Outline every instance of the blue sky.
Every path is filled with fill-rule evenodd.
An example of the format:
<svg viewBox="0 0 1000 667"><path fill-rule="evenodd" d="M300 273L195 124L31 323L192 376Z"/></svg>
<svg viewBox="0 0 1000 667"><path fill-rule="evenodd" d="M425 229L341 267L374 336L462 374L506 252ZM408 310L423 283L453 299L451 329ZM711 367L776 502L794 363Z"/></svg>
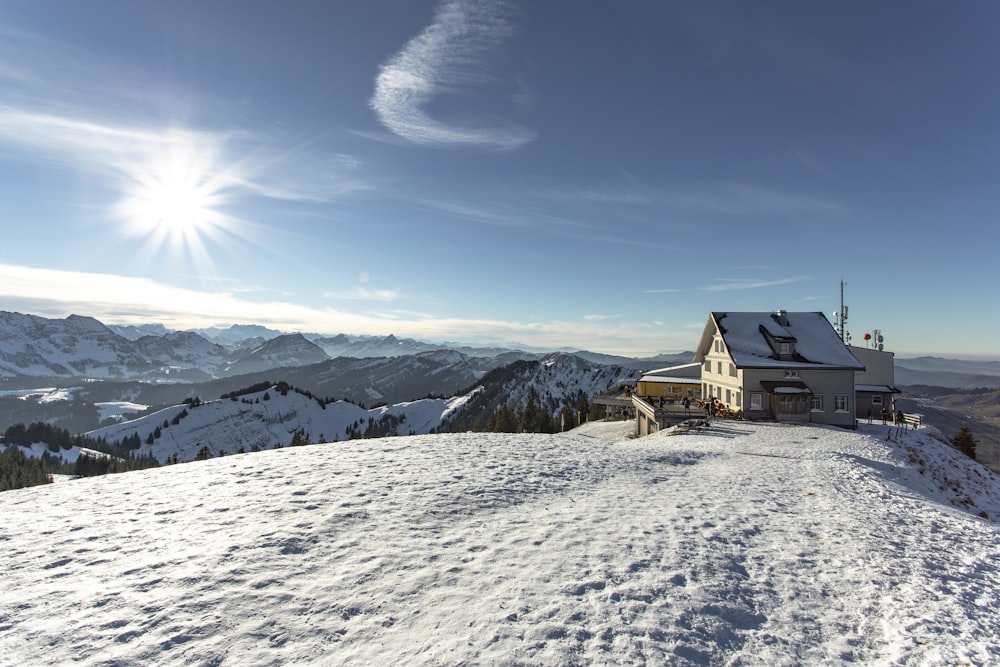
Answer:
<svg viewBox="0 0 1000 667"><path fill-rule="evenodd" d="M111 322L159 321L173 328L254 322L289 331L395 335L475 343L508 342L638 355L693 348L711 310L838 310L840 281L845 281L853 339L878 328L897 355L1000 356L997 263L1000 198L1000 3L978 2L543 2L367 0L363 2L171 1L158 2L5 0L0 12L0 308L57 317L76 312Z"/></svg>

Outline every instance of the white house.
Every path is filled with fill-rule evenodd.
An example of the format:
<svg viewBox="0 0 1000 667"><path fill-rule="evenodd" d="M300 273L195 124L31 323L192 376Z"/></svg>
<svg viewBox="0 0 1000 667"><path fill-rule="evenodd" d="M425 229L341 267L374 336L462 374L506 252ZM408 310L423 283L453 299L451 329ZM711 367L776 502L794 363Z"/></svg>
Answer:
<svg viewBox="0 0 1000 667"><path fill-rule="evenodd" d="M740 411L747 419L772 419L783 421L820 423L855 428L855 375L866 367L854 356L822 312L712 312L704 329L693 361L701 364L702 397L712 397L734 411Z"/></svg>

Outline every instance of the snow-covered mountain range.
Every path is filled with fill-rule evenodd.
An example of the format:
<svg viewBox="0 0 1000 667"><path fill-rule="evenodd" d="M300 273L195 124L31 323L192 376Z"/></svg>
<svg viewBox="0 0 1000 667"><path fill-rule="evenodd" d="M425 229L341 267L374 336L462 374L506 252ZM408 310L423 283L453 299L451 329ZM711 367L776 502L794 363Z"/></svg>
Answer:
<svg viewBox="0 0 1000 667"><path fill-rule="evenodd" d="M711 665L987 665L1000 663L1000 528L999 479L945 444L928 428L885 439L886 427L861 425L858 432L832 428L719 421L704 431L629 438L630 424L596 424L558 435L465 433L363 440L272 450L0 493L0 570L0 663L15 665L229 665L649 664L700 667Z"/></svg>
<svg viewBox="0 0 1000 667"><path fill-rule="evenodd" d="M135 380L150 382L197 382L281 368L306 366L335 358L392 358L444 351L458 352L470 358L493 359L508 363L517 359L540 358L544 354L512 348L476 347L458 344L440 345L392 336L361 336L284 333L254 325L235 325L231 327L190 331L167 331L160 325L107 326L94 318L75 315L60 319L0 311L0 377L33 377ZM580 352L576 353L597 363L627 365L636 368L647 368L679 358L688 360L690 352L639 360Z"/></svg>
<svg viewBox="0 0 1000 667"><path fill-rule="evenodd" d="M62 320L0 311L0 376L70 377L165 382L196 382L281 368L306 366L341 356L358 358L380 356L397 357L441 348L393 337L353 339L346 336L308 338L302 334L284 334L261 327L244 326L221 330L204 330L218 337L215 341L196 331L166 331L159 327L108 327L93 318L73 315Z"/></svg>
<svg viewBox="0 0 1000 667"><path fill-rule="evenodd" d="M192 332L166 332L159 335L145 335L131 339L113 331L94 318L72 315L63 319L52 319L18 313L0 312L0 376L74 377L109 379L135 379L173 382L206 380L224 374L236 359L225 348Z"/></svg>

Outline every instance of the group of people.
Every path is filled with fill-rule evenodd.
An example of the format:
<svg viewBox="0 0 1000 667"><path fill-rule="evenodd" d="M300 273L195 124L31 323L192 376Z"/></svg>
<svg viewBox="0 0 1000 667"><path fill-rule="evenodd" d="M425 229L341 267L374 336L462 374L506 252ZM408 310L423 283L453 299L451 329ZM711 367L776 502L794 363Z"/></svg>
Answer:
<svg viewBox="0 0 1000 667"><path fill-rule="evenodd" d="M719 411L723 409L723 404L715 398L709 397L705 402L704 410L705 408L706 417L713 417L717 415Z"/></svg>
<svg viewBox="0 0 1000 667"><path fill-rule="evenodd" d="M714 417L718 415L725 407L723 403L715 398L710 397L704 401L704 409L706 418ZM685 396L681 402L687 416L691 416L691 409L692 401L690 397ZM658 404L661 409L664 405L665 398L661 396L658 400Z"/></svg>
<svg viewBox="0 0 1000 667"><path fill-rule="evenodd" d="M880 412L881 421L884 426L890 424L890 420L893 425L906 427L905 415L901 410L891 411L883 405ZM872 405L867 412L867 418L868 424L871 424L875 415L875 409Z"/></svg>

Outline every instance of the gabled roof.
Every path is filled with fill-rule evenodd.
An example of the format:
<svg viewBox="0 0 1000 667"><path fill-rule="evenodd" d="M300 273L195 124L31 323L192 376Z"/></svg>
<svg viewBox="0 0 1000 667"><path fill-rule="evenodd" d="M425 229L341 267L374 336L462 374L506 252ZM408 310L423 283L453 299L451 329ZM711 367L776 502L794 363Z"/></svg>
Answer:
<svg viewBox="0 0 1000 667"><path fill-rule="evenodd" d="M648 371L640 377L639 382L667 383L672 382L680 384L700 384L701 363L691 363Z"/></svg>
<svg viewBox="0 0 1000 667"><path fill-rule="evenodd" d="M900 389L887 385L856 384L855 383L855 392L882 393L901 393Z"/></svg>
<svg viewBox="0 0 1000 667"><path fill-rule="evenodd" d="M853 356L822 312L712 312L694 361L704 361L712 334L718 330L733 361L739 368L776 368L780 367L864 370L865 366ZM794 355L780 356L769 341L769 337L775 341L793 341Z"/></svg>

